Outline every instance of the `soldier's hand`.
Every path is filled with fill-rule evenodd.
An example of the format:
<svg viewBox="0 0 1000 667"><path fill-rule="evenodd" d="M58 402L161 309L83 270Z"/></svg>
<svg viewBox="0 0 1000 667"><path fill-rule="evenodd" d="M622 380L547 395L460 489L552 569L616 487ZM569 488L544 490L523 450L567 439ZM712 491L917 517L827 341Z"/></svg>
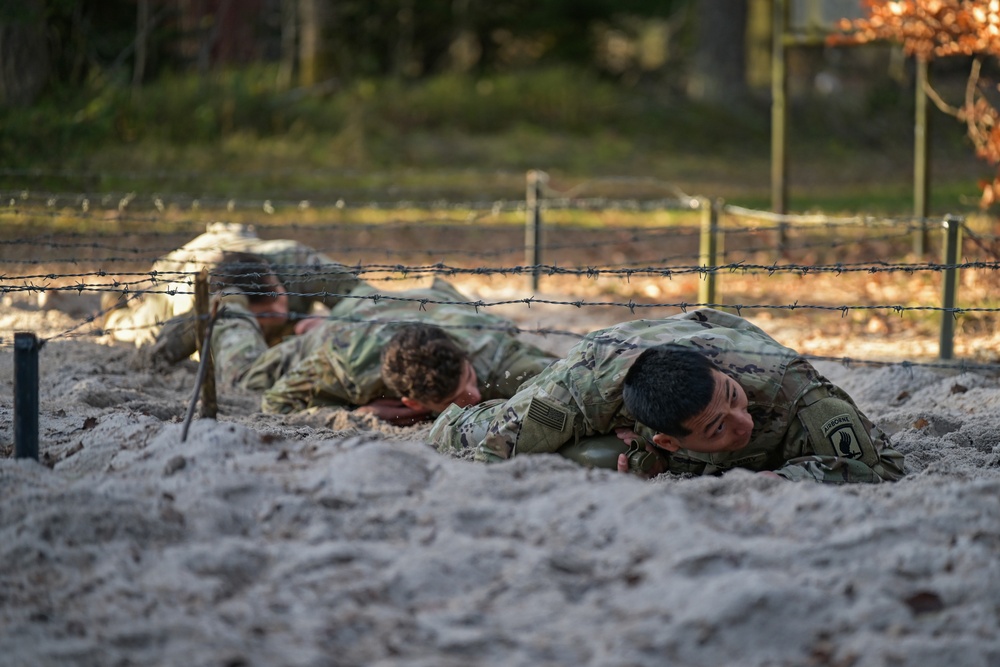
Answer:
<svg viewBox="0 0 1000 667"><path fill-rule="evenodd" d="M619 454L617 464L617 472L632 473L640 477L647 479L654 477L666 471L667 467L666 462L653 444L645 443L645 451L649 453L638 458L641 462L641 468L636 468L630 465L630 454L625 453ZM633 433L631 439L640 439ZM630 445L630 441L626 441Z"/></svg>
<svg viewBox="0 0 1000 667"><path fill-rule="evenodd" d="M785 478L773 471L760 471L755 474L765 477L777 479L785 479Z"/></svg>
<svg viewBox="0 0 1000 667"><path fill-rule="evenodd" d="M617 427L615 430L616 436L620 439L627 445L631 445L633 441L637 440L640 437L633 431L635 430L625 427Z"/></svg>
<svg viewBox="0 0 1000 667"><path fill-rule="evenodd" d="M428 410L416 410L405 405L398 399L382 398L374 400L368 404L355 409L354 413L365 414L372 414L382 420L397 426L408 426L425 420L433 414Z"/></svg>

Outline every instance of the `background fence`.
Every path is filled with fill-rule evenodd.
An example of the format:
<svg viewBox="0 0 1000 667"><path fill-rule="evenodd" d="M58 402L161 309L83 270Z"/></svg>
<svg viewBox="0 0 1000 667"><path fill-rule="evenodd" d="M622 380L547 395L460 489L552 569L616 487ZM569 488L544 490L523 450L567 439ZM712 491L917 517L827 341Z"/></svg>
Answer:
<svg viewBox="0 0 1000 667"><path fill-rule="evenodd" d="M669 184L652 183L667 196L636 198L587 196L593 182L564 193L552 188L543 172L530 171L524 200L461 201L405 199L304 201L281 197L246 199L128 192L68 193L29 190L0 191L0 293L7 307L33 299L45 302L57 294L84 298L116 293L128 296L164 290L167 279L193 281L194 276L150 274L152 262L200 233L211 219L252 223L262 238L294 238L349 266L363 280L396 291L435 274L448 277L479 297L469 302L479 308L550 307L575 310L576 327L533 327L532 332L578 335L588 330L585 312L594 314L593 329L621 319L662 316L701 305L724 309L755 319L781 341L811 356L843 359L847 363L903 363L994 370L1000 242L987 221L975 228L962 218L924 219L779 215L727 205L719 199L687 195ZM87 337L106 342L97 306L70 328L47 336L48 340ZM928 237L926 257L911 254L916 234ZM14 346L14 331L0 329L0 348Z"/></svg>

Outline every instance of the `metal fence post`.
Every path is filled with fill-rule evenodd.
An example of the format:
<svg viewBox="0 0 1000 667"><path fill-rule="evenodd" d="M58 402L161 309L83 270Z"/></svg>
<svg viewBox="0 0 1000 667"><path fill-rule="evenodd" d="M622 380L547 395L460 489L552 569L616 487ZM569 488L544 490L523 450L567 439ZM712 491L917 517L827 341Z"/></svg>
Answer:
<svg viewBox="0 0 1000 667"><path fill-rule="evenodd" d="M541 202L543 197L542 188L544 177L544 173L537 170L528 170L527 175L526 200L525 265L536 267L531 271L530 286L531 291L537 291L539 287L539 275L540 269L536 268L541 264L542 226Z"/></svg>
<svg viewBox="0 0 1000 667"><path fill-rule="evenodd" d="M720 204L718 199L709 200L705 198L700 198L702 212L699 255L699 264L706 269L699 284L698 302L703 305L715 304L716 300L716 283L717 275L714 269L718 264L718 227Z"/></svg>
<svg viewBox="0 0 1000 667"><path fill-rule="evenodd" d="M31 458L38 461L39 387L38 354L40 346L36 334L28 332L16 332L14 348L14 424L15 458Z"/></svg>
<svg viewBox="0 0 1000 667"><path fill-rule="evenodd" d="M943 309L939 345L939 359L946 360L953 359L954 341L955 315L953 311L957 304L958 276L959 272L955 265L958 265L961 248L961 231L963 219L957 216L947 216L942 224L945 230L945 245L943 263L948 267L944 270L943 283L942 305Z"/></svg>

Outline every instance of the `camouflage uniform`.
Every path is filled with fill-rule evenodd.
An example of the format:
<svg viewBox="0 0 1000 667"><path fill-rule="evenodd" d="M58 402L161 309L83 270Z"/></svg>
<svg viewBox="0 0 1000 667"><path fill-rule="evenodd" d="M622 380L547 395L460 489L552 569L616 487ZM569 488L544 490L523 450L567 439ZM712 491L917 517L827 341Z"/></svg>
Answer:
<svg viewBox="0 0 1000 667"><path fill-rule="evenodd" d="M746 392L754 425L748 446L739 451L708 454L682 450L672 453L658 450L672 473L714 474L738 467L757 471L772 470L791 480L808 479L829 482L896 480L904 475L903 456L891 448L887 436L864 416L846 393L831 383L793 350L781 345L756 326L739 317L707 308L664 319L630 321L590 334L572 348L567 356L527 382L511 400L483 403L463 409L453 406L437 417L430 438L440 450L476 447L476 459L495 462L518 454L556 452L566 447L586 450L591 436L595 447L607 448L616 428L630 428L650 443L655 431L637 422L623 405L622 383L635 358L647 348L668 342L703 350L723 372L734 378ZM607 461L612 468L617 454Z"/></svg>
<svg viewBox="0 0 1000 667"><path fill-rule="evenodd" d="M331 311L330 319L302 336L292 338L269 350L242 375L242 387L261 390L274 381L273 386L263 395L263 412L288 413L316 406L361 406L381 397L395 397L384 384L381 377L381 351L398 329L400 323L424 322L441 326L453 336L467 353L477 376L479 388L485 399L510 398L522 382L535 375L555 360L554 356L515 338L515 324L506 319L482 312L467 304L469 299L444 280L436 279L432 286L395 293L381 294L368 285L361 286Z"/></svg>
<svg viewBox="0 0 1000 667"><path fill-rule="evenodd" d="M211 223L206 232L155 262L152 270L158 275L151 291L134 297L123 307L108 313L103 326L117 339L134 343L138 347L155 342L163 324L177 316L187 317L194 308L194 276L205 266L211 266L219 261L224 251L236 251L253 253L267 260L288 292L288 303L291 324L295 316L309 314L315 302L331 307L361 282L346 268L305 245L291 240L260 240L251 227L238 224Z"/></svg>

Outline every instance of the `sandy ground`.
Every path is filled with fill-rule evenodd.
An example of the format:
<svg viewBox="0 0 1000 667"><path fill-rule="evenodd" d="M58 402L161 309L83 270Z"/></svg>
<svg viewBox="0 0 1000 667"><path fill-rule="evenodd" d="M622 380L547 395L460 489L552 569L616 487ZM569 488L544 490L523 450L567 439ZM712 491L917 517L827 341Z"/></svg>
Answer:
<svg viewBox="0 0 1000 667"><path fill-rule="evenodd" d="M736 471L719 478L639 478L581 468L556 456L525 457L491 467L439 454L422 441L427 428L393 428L332 410L282 417L257 414L252 395L224 395L219 421L196 420L182 443L182 421L195 380L193 361L160 374L134 368L132 350L91 336L54 338L41 349L41 463L12 459L12 333L30 329L47 338L80 322L62 311L39 309L31 296L6 295L0 315L0 663L6 666L69 665L370 666L563 665L918 666L1000 666L1000 383L989 375L891 366L874 369L817 364L855 397L907 457L909 476L897 484L838 487L787 483ZM585 330L600 316L520 308L522 322ZM551 336L539 340L558 352L573 341Z"/></svg>

